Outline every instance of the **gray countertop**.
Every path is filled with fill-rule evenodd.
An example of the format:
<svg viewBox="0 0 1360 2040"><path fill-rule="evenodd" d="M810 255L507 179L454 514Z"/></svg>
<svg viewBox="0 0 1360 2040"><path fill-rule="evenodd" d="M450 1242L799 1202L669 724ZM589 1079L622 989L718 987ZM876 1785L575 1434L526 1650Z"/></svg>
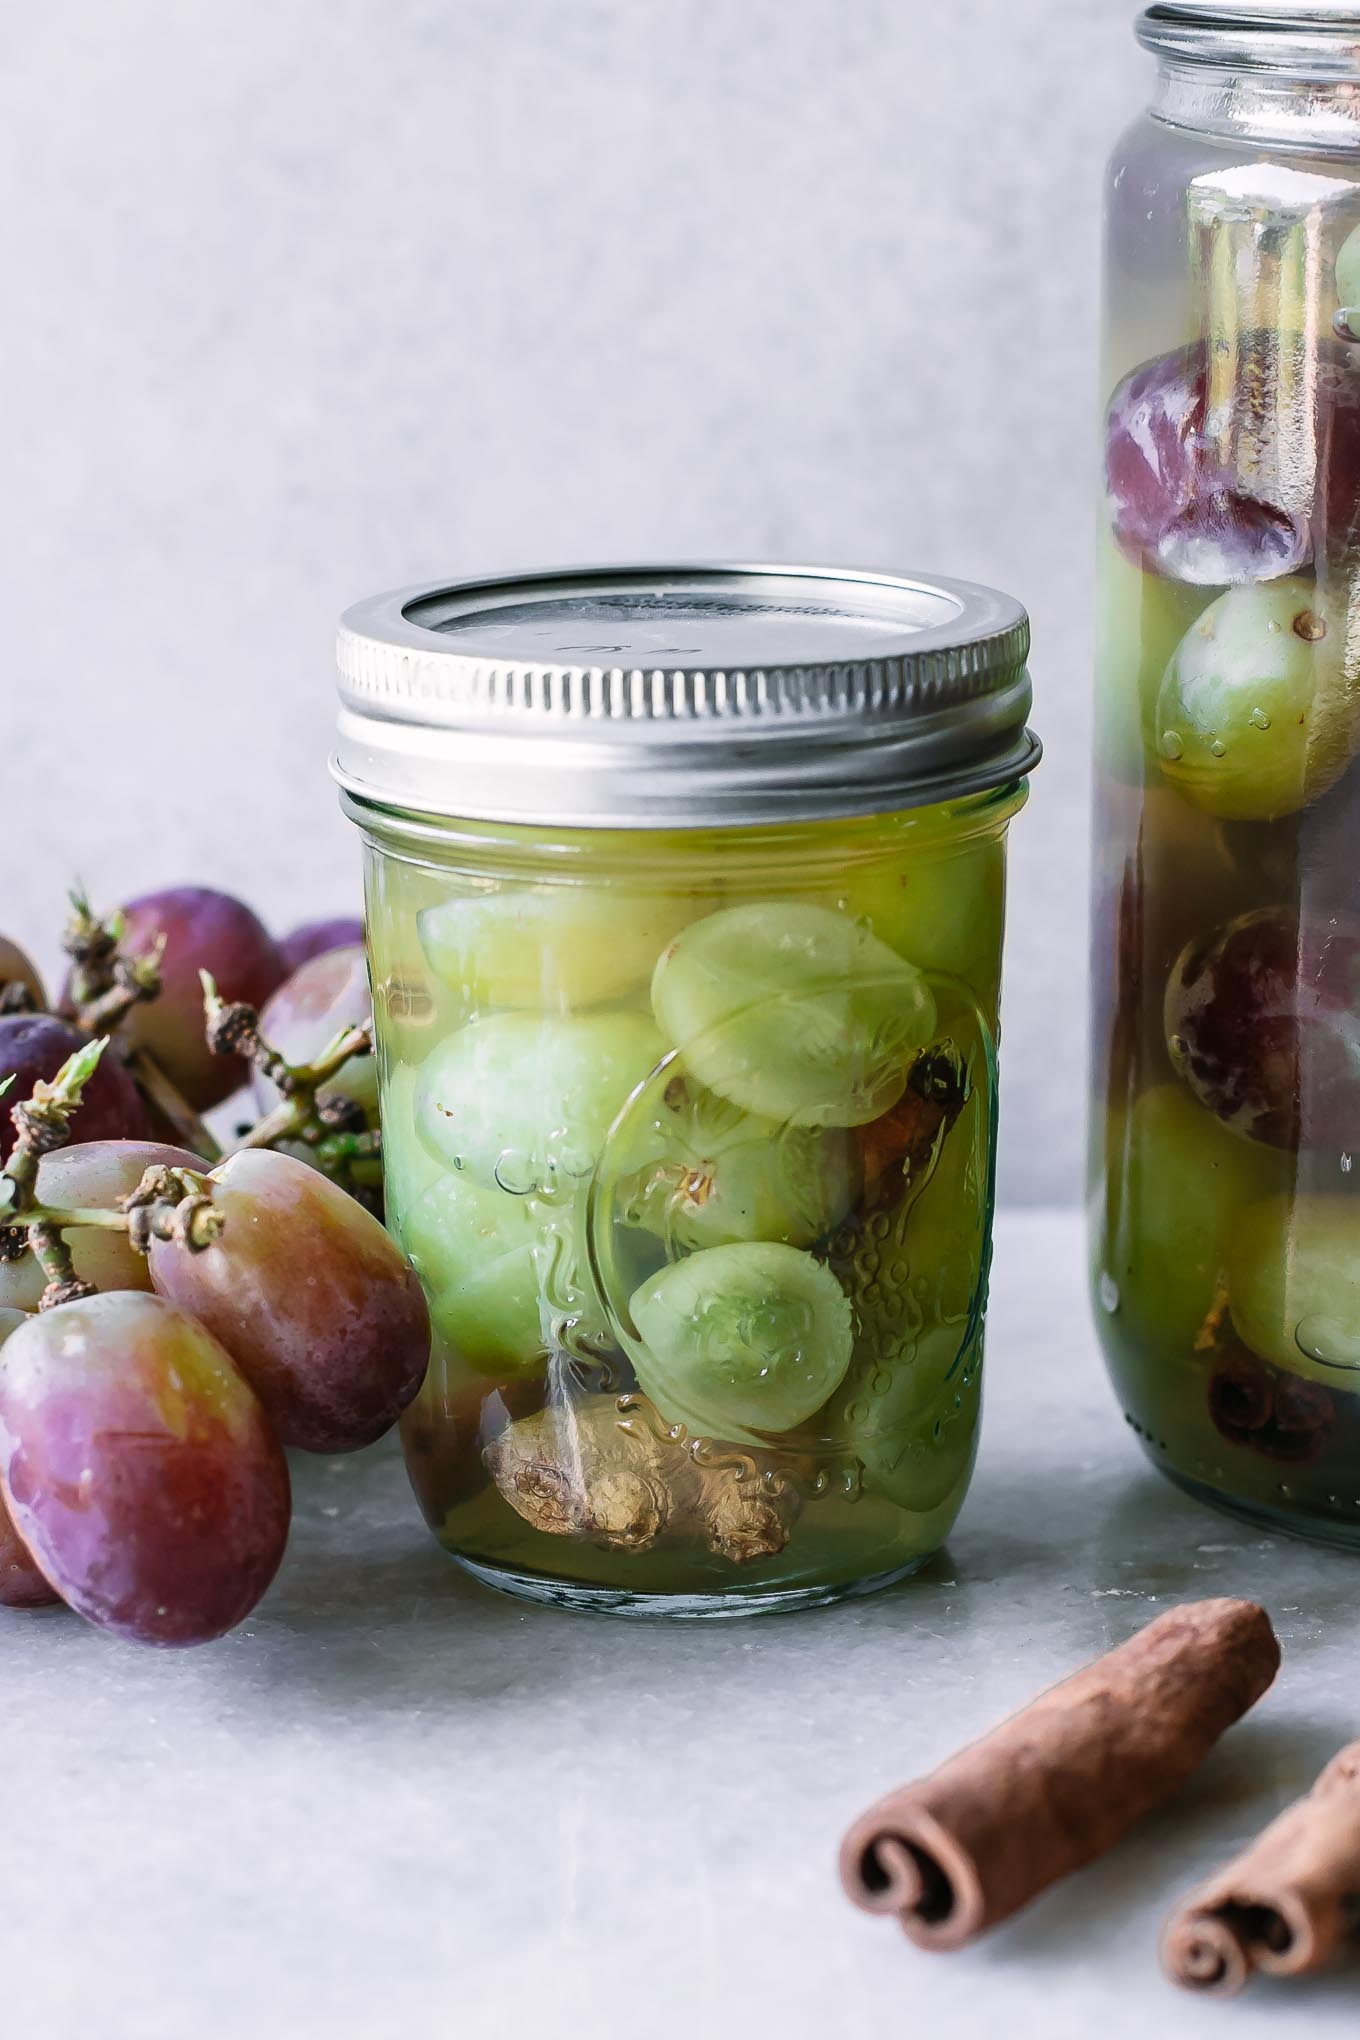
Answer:
<svg viewBox="0 0 1360 2040"><path fill-rule="evenodd" d="M498 2035L683 2040L711 2032L851 2036L869 2032L1069 2036L1182 2035L1355 2029L1360 1972L1305 1985L1258 1985L1231 2010L1176 1993L1158 1977L1155 1940L1167 1903L1304 1787L1334 1748L1360 1732L1359 1560L1256 1532L1185 1500L1144 1467L1106 1388L1086 1318L1076 1218L1009 1213L1000 1220L989 1346L989 1406L976 1485L951 1544L915 1581L860 1604L748 1622L665 1625L526 1608L473 1585L438 1551L419 1522L394 1448L305 1468L292 1546L279 1581L251 1622L215 1647L168 1656L114 1643L59 1611L0 1620L5 1720L0 1960L6 2033L87 2040L492 2040ZM870 1797L922 1769L1173 1600L1223 1592L1263 1597L1286 1648L1278 1687L1225 1742L1175 1807L973 1951L951 1957L919 1955L889 1923L857 1915L838 1894L833 1861L842 1826Z"/></svg>

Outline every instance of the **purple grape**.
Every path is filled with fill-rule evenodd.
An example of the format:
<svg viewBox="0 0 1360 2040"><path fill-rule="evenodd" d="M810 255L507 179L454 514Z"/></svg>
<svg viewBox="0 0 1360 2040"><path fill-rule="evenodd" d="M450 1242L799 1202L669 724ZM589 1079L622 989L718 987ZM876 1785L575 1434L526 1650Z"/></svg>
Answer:
<svg viewBox="0 0 1360 2040"><path fill-rule="evenodd" d="M200 969L210 972L224 1001L241 1000L259 1008L283 979L287 967L277 946L253 911L232 896L205 888L181 887L146 895L125 905L125 946L134 951L150 950L158 934L167 938L161 964L162 990L157 1000L133 1008L120 1030L130 1043L148 1049L194 1109L203 1110L223 1100L245 1081L247 1067L236 1058L214 1056L206 1046Z"/></svg>
<svg viewBox="0 0 1360 2040"><path fill-rule="evenodd" d="M0 1107L0 1162L8 1158L16 1137L9 1108L30 1095L36 1080L52 1080L68 1057L86 1045L86 1037L71 1023L50 1014L20 1014L0 1017L0 1081L11 1074L15 1080ZM129 1073L112 1043L87 1085L71 1121L71 1139L81 1142L117 1139L146 1140L152 1131L147 1110Z"/></svg>
<svg viewBox="0 0 1360 2040"><path fill-rule="evenodd" d="M0 1497L0 1605L13 1608L31 1608L59 1603L60 1598L35 1563ZM0 1306L0 1345L28 1319L22 1311Z"/></svg>
<svg viewBox="0 0 1360 2040"><path fill-rule="evenodd" d="M1333 919L1301 926L1290 911L1268 908L1241 915L1207 939L1191 941L1178 960L1167 985L1164 1014L1169 1053L1179 1073L1202 1104L1237 1133L1274 1146L1332 1151L1360 1145L1360 923Z"/></svg>
<svg viewBox="0 0 1360 2040"><path fill-rule="evenodd" d="M335 1454L357 1449L385 1433L416 1394L427 1368L430 1339L428 1311L417 1278L382 1225L344 1191L304 1163L277 1152L244 1149L213 1171L214 1201L226 1220L220 1241L196 1253L171 1241L153 1241L150 1264L155 1289L211 1330L248 1378L286 1445Z"/></svg>
<svg viewBox="0 0 1360 2040"><path fill-rule="evenodd" d="M1235 465L1231 451L1232 421L1210 415L1207 342L1203 340L1142 365L1118 386L1107 409L1105 474L1115 539L1132 562L1175 580L1212 587L1295 573L1349 537L1360 487L1360 384L1349 365L1350 350L1327 342L1317 351L1314 435L1319 485L1311 505L1302 510L1283 501L1286 478L1298 461L1289 449L1281 449L1279 463L1260 458L1258 443L1266 428L1247 414L1240 423L1244 439L1254 452ZM1247 360L1238 381L1239 401L1246 409L1252 392L1274 388L1280 345L1278 335L1263 332L1244 337Z"/></svg>
<svg viewBox="0 0 1360 2040"><path fill-rule="evenodd" d="M46 1005L45 995L36 969L24 951L17 944L0 935L0 993L11 983L21 984L31 995L40 1009Z"/></svg>
<svg viewBox="0 0 1360 2040"><path fill-rule="evenodd" d="M291 1064L315 1062L342 1031L371 1022L372 1004L364 948L352 946L325 951L304 963L274 992L261 1013L262 1034ZM349 1059L326 1087L354 1098L364 1106L370 1126L378 1125L377 1059L370 1054ZM279 1092L257 1072L251 1082L260 1111L266 1111L279 1102Z"/></svg>
<svg viewBox="0 0 1360 2040"><path fill-rule="evenodd" d="M53 1207L115 1209L153 1167L186 1168L206 1172L212 1166L179 1147L152 1142L114 1139L65 1146L41 1158L35 1190L40 1201ZM66 1238L72 1253L75 1274L101 1291L134 1289L148 1291L152 1286L147 1260L133 1248L125 1232L84 1226L68 1230ZM6 1307L27 1311L38 1310L47 1277L31 1252L14 1261L0 1261L0 1317Z"/></svg>
<svg viewBox="0 0 1360 2040"><path fill-rule="evenodd" d="M63 1599L94 1624L140 1642L177 1646L204 1642L229 1630L254 1607L277 1571L289 1532L290 1494L285 1456L264 1412L227 1354L204 1328L157 1296L120 1291L69 1303L31 1318L7 1340L0 1374L0 1493L25 1544Z"/></svg>
<svg viewBox="0 0 1360 2040"><path fill-rule="evenodd" d="M337 949L363 945L363 926L359 917L342 917L306 922L294 929L277 944L288 975L312 958Z"/></svg>

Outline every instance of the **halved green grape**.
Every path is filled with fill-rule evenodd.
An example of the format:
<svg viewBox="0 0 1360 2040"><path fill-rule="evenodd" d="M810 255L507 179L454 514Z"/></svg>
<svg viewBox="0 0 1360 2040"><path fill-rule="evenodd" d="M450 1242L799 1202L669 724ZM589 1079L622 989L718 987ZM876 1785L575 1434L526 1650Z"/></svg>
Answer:
<svg viewBox="0 0 1360 2040"><path fill-rule="evenodd" d="M1166 779L1191 803L1225 819L1266 820L1296 812L1328 789L1341 774L1355 747L1360 701L1354 674L1347 670L1345 619L1329 613L1315 585L1300 577L1233 587L1211 604L1189 629L1169 663L1157 700L1157 756Z"/></svg>
<svg viewBox="0 0 1360 2040"><path fill-rule="evenodd" d="M804 1247L826 1234L849 1210L859 1182L858 1158L848 1138L838 1131L809 1126L789 1126L745 1112L678 1071L670 1057L638 1093L608 1141L606 1168L615 1180L613 1199L616 1221L642 1227L664 1241L669 1254L741 1241L769 1240Z"/></svg>
<svg viewBox="0 0 1360 2040"><path fill-rule="evenodd" d="M524 1194L588 1177L610 1125L632 1091L659 1059L663 1046L649 1019L628 1013L551 1018L513 1012L472 1021L438 1046L422 1068L417 1093L417 1125L428 1150L448 1168L466 1169L486 1186Z"/></svg>
<svg viewBox="0 0 1360 2040"><path fill-rule="evenodd" d="M418 913L417 922L424 954L439 977L463 996L469 1008L490 1007L562 1011L605 1003L646 982L660 951L693 911L673 898L607 893L600 889L560 884L483 892L441 902Z"/></svg>
<svg viewBox="0 0 1360 2040"><path fill-rule="evenodd" d="M629 1349L641 1387L670 1424L684 1424L692 1434L741 1441L754 1434L780 1433L808 1420L836 1391L849 1365L854 1337L851 1306L832 1273L808 1253L784 1244L760 1242L706 1248L657 1272L634 1293L628 1310L639 1341Z"/></svg>
<svg viewBox="0 0 1360 2040"><path fill-rule="evenodd" d="M464 1172L441 1175L400 1222L401 1241L428 1293L433 1327L474 1371L495 1375L538 1371L547 1355L536 1250L543 1230L528 1198L481 1186Z"/></svg>
<svg viewBox="0 0 1360 2040"><path fill-rule="evenodd" d="M900 854L848 875L839 902L845 912L867 924L878 939L920 970L958 976L981 998L993 992L999 977L1004 905L1004 841L990 835L931 852Z"/></svg>
<svg viewBox="0 0 1360 2040"><path fill-rule="evenodd" d="M690 926L663 952L653 977L652 1000L658 1023L700 1083L744 1109L781 1121L843 1127L866 1123L891 1108L903 1092L909 1063L930 1038L935 1024L935 1001L919 970L849 917L821 906L791 901L767 901L723 909Z"/></svg>
<svg viewBox="0 0 1360 2040"><path fill-rule="evenodd" d="M1360 1214L1350 1197L1281 1195L1256 1204L1237 1216L1227 1250L1228 1297L1234 1328L1251 1351L1284 1370L1349 1394L1360 1393Z"/></svg>
<svg viewBox="0 0 1360 2040"><path fill-rule="evenodd" d="M1168 1366L1190 1358L1195 1338L1214 1303L1227 1254L1246 1208L1283 1184L1285 1160L1278 1152L1233 1136L1179 1084L1158 1085L1140 1094L1127 1117L1115 1107L1107 1131L1110 1184L1107 1237L1096 1244L1100 1307L1125 1322L1141 1344L1159 1353Z"/></svg>

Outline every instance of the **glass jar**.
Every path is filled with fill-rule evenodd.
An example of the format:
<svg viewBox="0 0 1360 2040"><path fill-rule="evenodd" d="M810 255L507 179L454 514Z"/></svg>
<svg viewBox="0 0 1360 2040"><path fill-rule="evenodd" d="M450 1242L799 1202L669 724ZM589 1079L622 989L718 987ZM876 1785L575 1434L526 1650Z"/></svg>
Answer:
<svg viewBox="0 0 1360 2040"><path fill-rule="evenodd" d="M724 1614L833 1598L903 1577L939 1546L960 1507L974 1457L991 1212L1005 831L1038 748L1026 729L1028 624L1018 604L969 585L830 571L716 567L604 570L411 591L360 606L342 626L339 780L366 842L367 933L377 1029L389 1221L423 1279L436 1333L430 1374L403 1427L409 1474L434 1534L470 1572L528 1599L679 1614Z"/></svg>
<svg viewBox="0 0 1360 2040"><path fill-rule="evenodd" d="M1093 1289L1099 1330L1126 1419L1155 1463L1185 1488L1258 1520L1346 1543L1360 1543L1360 996L1360 154L1360 7L1196 3L1149 8L1138 33L1159 60L1155 99L1116 150L1109 183L1094 921Z"/></svg>

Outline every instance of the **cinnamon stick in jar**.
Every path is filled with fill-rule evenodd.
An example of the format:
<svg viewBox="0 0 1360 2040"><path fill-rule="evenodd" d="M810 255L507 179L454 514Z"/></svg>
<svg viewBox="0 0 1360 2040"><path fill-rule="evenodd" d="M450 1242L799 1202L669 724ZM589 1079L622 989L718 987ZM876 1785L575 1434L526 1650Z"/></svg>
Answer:
<svg viewBox="0 0 1360 2040"><path fill-rule="evenodd" d="M849 1898L869 1913L895 1914L916 1945L937 1951L960 1948L1011 1915L1056 1881L1104 1853L1143 1816L1180 1789L1222 1734L1268 1690L1280 1663L1279 1647L1264 1609L1247 1601L1216 1599L1173 1607L1131 1638L1067 1679L930 1775L887 1796L852 1825L841 1848L841 1877Z"/></svg>
<svg viewBox="0 0 1360 2040"><path fill-rule="evenodd" d="M1227 1996L1241 1989L1254 1969L1276 1975L1297 1975L1323 1967L1360 1936L1360 1743L1352 1743L1329 1763L1308 1795L1288 1808L1229 1866L1189 1896L1170 1918L1162 1938L1162 1963L1173 1980L1190 1989Z"/></svg>

